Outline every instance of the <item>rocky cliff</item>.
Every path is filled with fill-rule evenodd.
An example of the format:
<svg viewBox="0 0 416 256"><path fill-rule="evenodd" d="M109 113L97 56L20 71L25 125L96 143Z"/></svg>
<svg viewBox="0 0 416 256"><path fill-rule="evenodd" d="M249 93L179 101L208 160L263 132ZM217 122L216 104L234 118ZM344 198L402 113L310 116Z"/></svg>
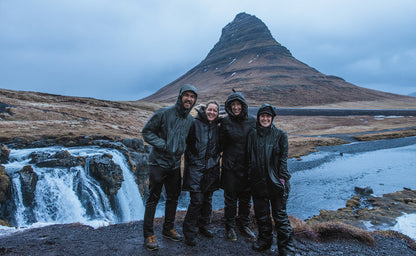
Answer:
<svg viewBox="0 0 416 256"><path fill-rule="evenodd" d="M326 104L347 101L368 101L384 99L399 99L406 96L396 95L363 88L349 83L338 77L325 75L293 57L289 50L274 39L266 25L257 17L244 13L239 13L234 20L223 28L221 37L204 60L181 77L162 88L152 95L143 99L143 101L164 102L174 102L180 87L186 83L194 84L199 92L198 101L203 103L210 99L215 99L223 103L233 88L244 93L249 103L257 106L263 102L268 102L278 106L305 106Z"/></svg>

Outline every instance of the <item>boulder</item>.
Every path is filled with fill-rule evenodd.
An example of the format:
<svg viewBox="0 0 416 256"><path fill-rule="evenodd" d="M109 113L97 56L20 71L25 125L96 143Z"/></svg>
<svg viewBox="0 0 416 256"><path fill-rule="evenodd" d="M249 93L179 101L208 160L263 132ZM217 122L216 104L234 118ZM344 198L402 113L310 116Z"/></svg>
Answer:
<svg viewBox="0 0 416 256"><path fill-rule="evenodd" d="M8 160L10 153L10 149L5 146L4 144L0 144L0 163L4 163L3 164L8 162Z"/></svg>
<svg viewBox="0 0 416 256"><path fill-rule="evenodd" d="M9 178L5 170L5 168L4 166L0 164L0 204L4 204L9 198L10 192L11 183Z"/></svg>
<svg viewBox="0 0 416 256"><path fill-rule="evenodd" d="M142 139L134 138L127 138L122 140L122 143L126 146L137 151L142 152L144 151L144 143Z"/></svg>
<svg viewBox="0 0 416 256"><path fill-rule="evenodd" d="M130 167L135 177L135 180L143 197L146 199L149 193L149 167L148 160L149 154L147 153L129 152L128 154L124 154L129 161L130 165Z"/></svg>
<svg viewBox="0 0 416 256"><path fill-rule="evenodd" d="M26 165L28 166L23 167L23 169L19 171L21 184L21 190L23 201L23 205L27 207L32 207L34 204L35 192L38 179L38 176L34 171L31 165Z"/></svg>
<svg viewBox="0 0 416 256"><path fill-rule="evenodd" d="M35 165L39 167L61 167L68 168L78 166L84 166L85 164L85 157L78 157L72 156L67 150L63 150L55 153L56 154L51 154L43 152L33 152L30 156L31 160L30 163Z"/></svg>
<svg viewBox="0 0 416 256"><path fill-rule="evenodd" d="M121 167L113 162L112 155L108 154L102 154L104 155L99 155L88 158L88 164L90 175L96 179L100 184L101 187L108 197L109 195L110 199L112 196L116 195L121 186L124 179Z"/></svg>
<svg viewBox="0 0 416 256"><path fill-rule="evenodd" d="M363 187L355 187L354 189L357 195L362 196L367 196L367 197L371 195L372 193L373 195L373 190L372 188L367 186L368 187L361 188Z"/></svg>

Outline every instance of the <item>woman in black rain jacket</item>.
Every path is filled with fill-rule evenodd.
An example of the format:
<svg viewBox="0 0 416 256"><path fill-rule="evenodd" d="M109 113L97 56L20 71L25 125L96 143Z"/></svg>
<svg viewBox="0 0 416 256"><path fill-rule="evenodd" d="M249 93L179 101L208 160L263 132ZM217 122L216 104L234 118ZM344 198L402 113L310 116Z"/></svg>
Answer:
<svg viewBox="0 0 416 256"><path fill-rule="evenodd" d="M253 245L253 250L260 251L268 250L271 246L273 238L272 231L272 223L270 215L270 208L274 220L277 233L277 240L279 255L294 255L294 250L292 236L292 231L286 210L286 205L290 188L289 181L290 175L287 169L288 149L288 139L286 133L282 130L274 126L273 119L276 115L275 108L268 104L263 104L258 111L256 129L251 130L247 139L247 150L249 170L249 178L252 194L256 220L259 233L257 241Z"/></svg>
<svg viewBox="0 0 416 256"><path fill-rule="evenodd" d="M223 150L221 180L224 191L224 201L225 205L224 210L226 234L227 239L233 241L237 241L236 228L236 224L242 235L254 240L256 235L249 229L249 216L251 205L250 201L251 199L250 187L248 183L248 167L245 161L246 140L248 132L256 126L256 119L248 114L248 105L242 93L238 92L233 92L228 97L225 103L225 110L228 115L222 119L220 127L220 139Z"/></svg>
<svg viewBox="0 0 416 256"><path fill-rule="evenodd" d="M212 196L214 191L219 189L220 173L220 168L219 164L220 160L219 127L218 120L219 107L218 103L214 101L209 101L206 107L201 107L190 129L187 139L187 148L185 152L185 163L183 183L183 190L190 192L191 201L183 223L183 229L186 245L195 246L195 237L198 231L205 236L211 238L213 235L208 226L211 220L212 204Z"/></svg>

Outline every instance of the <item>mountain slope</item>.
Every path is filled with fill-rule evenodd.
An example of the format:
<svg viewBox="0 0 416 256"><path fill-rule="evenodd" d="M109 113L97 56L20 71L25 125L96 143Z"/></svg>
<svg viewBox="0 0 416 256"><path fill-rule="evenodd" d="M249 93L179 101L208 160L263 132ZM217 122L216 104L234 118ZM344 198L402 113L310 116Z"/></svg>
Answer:
<svg viewBox="0 0 416 256"><path fill-rule="evenodd" d="M385 99L400 99L407 96L391 94L359 87L345 81L338 77L325 75L294 58L288 49L277 42L272 36L266 25L257 17L244 13L239 13L234 20L223 28L220 39L202 62L180 77L151 95L143 99L143 101L166 102L174 102L180 87L187 83L195 85L199 92L198 102L203 103L210 99L215 99L223 103L233 87L236 91L243 92L250 104L258 105L265 101L278 106L297 106L318 105L349 101L369 101Z"/></svg>

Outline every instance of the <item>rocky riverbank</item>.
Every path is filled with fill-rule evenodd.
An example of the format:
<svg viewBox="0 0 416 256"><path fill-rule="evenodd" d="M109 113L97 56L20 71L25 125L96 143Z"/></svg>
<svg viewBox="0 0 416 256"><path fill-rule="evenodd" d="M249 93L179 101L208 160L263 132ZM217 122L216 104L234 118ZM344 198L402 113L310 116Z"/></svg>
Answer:
<svg viewBox="0 0 416 256"><path fill-rule="evenodd" d="M251 243L239 235L237 243L226 240L222 217L224 212L218 211L213 214L212 227L216 237L209 239L198 234L196 240L198 246L190 247L181 242L173 242L162 237L161 232L162 219L155 219L155 230L160 249L156 252L149 252L143 247L142 226L142 221L106 226L95 229L91 227L79 224L67 224L53 225L40 228L34 228L1 236L0 243L0 254L5 255L208 255L277 255L276 240L270 251L262 253L255 252L251 248ZM416 255L416 245L414 241L405 236L393 231L369 232L349 225L336 222L328 222L311 225L290 217L294 232L296 255L365 255L369 256L388 255ZM176 225L179 232L182 232L181 226L184 216L184 212L178 212ZM256 230L252 214L251 227Z"/></svg>
<svg viewBox="0 0 416 256"><path fill-rule="evenodd" d="M305 221L309 224L314 224L332 221L340 222L364 229L370 227L373 229L385 229L393 227L396 223L396 219L406 213L407 214L416 213L416 190L412 190L409 188L404 188L404 190L391 193L385 194L380 197L371 196L371 188L356 188L357 194L346 202L346 206L334 211L321 210L319 215L313 217Z"/></svg>

